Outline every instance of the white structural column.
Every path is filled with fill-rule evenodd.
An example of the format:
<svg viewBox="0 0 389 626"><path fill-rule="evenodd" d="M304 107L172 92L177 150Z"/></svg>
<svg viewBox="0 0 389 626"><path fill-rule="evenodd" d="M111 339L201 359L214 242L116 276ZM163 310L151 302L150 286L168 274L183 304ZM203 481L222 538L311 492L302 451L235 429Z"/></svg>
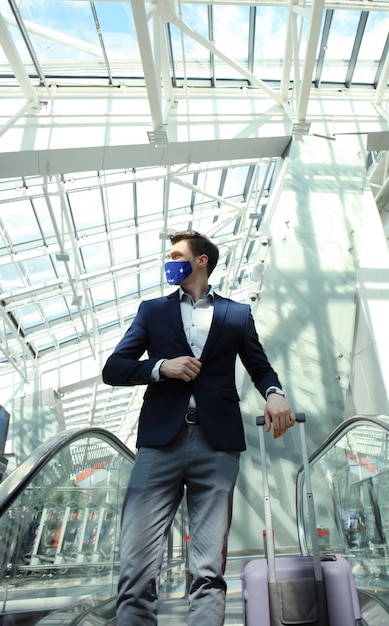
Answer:
<svg viewBox="0 0 389 626"><path fill-rule="evenodd" d="M350 385L353 402L357 413L364 414L389 414L389 329L388 325L389 315L389 252L380 217L370 189L367 188L363 195L363 204L359 270L358 275L358 313L352 364L352 371Z"/></svg>
<svg viewBox="0 0 389 626"><path fill-rule="evenodd" d="M7 57L17 80L26 99L31 105L34 108L39 109L40 105L39 100L22 61L12 38L9 33L7 26L1 12L0 13L0 42L5 54Z"/></svg>
<svg viewBox="0 0 389 626"><path fill-rule="evenodd" d="M6 23L0 11L0 43L11 66L26 101L18 111L0 129L0 136L6 132L10 128L22 117L29 111L41 109L39 99L29 77L11 36Z"/></svg>
<svg viewBox="0 0 389 626"><path fill-rule="evenodd" d="M163 128L163 121L161 101L161 80L160 75L157 76L156 72L154 56L147 22L147 18L144 0L132 0L132 7L142 63L153 125L155 130Z"/></svg>
<svg viewBox="0 0 389 626"><path fill-rule="evenodd" d="M294 100L295 117L298 122L305 121L307 114L307 110L312 87L312 78L315 63L324 6L324 0L313 0L311 7L302 7L294 0L290 0L287 30L285 45L284 62L281 89L281 96L284 103L290 98L289 92L292 77L291 73L293 68ZM302 39L302 24L298 24L300 17L302 21L307 20L309 24L307 40L305 45L304 58L301 57Z"/></svg>
<svg viewBox="0 0 389 626"><path fill-rule="evenodd" d="M286 164L283 182L274 206L270 208L263 230L268 238L268 246L260 246L258 261L266 254L266 272L263 278L260 299L254 313L258 333L271 362L278 373L290 402L296 411L304 411L307 416L307 438L310 453L316 449L342 420L348 416L350 383L353 395L352 399L358 410L366 389L360 368L354 368L358 358L354 345L354 330L358 335L361 325L356 323L358 298L363 298L367 330L370 336L364 344L370 355L368 363L369 375L375 379L376 398L382 398L382 405L366 402L368 411L384 413L385 403L384 387L388 387L387 343L384 326L389 318L387 285L383 265L377 267L373 243L383 229L373 205L367 208L367 200L373 198L367 188L365 164L358 137L338 138L334 141L308 136L302 141L293 141ZM262 527L255 509L255 498L251 500L251 486L256 484L258 449L255 417L263 411L264 403L247 374L240 389L248 450L242 457L230 544L230 550L254 549L258 542L258 529ZM273 499L273 510L277 525L277 545L287 547L298 544L293 521L296 469L301 463L297 428L280 440L268 439L268 451L275 473L276 495ZM365 297L359 276L366 264L372 282ZM378 219L370 222L371 236L364 231L371 212ZM366 236L370 241L371 249L363 243Z"/></svg>
<svg viewBox="0 0 389 626"><path fill-rule="evenodd" d="M298 99L296 116L298 121L302 121L306 118L310 92L312 88L312 79L314 67L316 59L316 54L319 38L322 17L324 6L324 0L313 0L312 7L312 12L310 18L309 31L304 60L302 76Z"/></svg>

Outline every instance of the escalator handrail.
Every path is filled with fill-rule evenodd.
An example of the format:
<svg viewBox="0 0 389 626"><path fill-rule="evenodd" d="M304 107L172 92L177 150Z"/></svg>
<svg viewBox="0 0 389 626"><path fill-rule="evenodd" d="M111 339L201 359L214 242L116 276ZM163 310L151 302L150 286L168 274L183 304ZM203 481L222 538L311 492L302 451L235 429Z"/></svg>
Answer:
<svg viewBox="0 0 389 626"><path fill-rule="evenodd" d="M339 424L317 449L309 457L309 466L316 462L346 434L361 424L373 424L380 427L389 433L389 416L357 415L346 419ZM302 554L309 554L304 531L303 516L303 506L304 496L302 486L304 475L304 468L301 464L297 472L296 483L296 504L297 526L299 541Z"/></svg>
<svg viewBox="0 0 389 626"><path fill-rule="evenodd" d="M96 437L110 444L127 459L131 461L135 460L135 454L115 435L106 429L99 427L89 427L60 432L41 444L0 484L0 518L26 487L41 470L60 450L80 439L87 437Z"/></svg>

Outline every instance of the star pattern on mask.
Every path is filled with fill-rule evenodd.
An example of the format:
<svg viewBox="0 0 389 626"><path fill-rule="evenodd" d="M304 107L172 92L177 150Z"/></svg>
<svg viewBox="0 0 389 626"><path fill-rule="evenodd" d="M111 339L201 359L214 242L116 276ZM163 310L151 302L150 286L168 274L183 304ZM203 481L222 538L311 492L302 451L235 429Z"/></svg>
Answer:
<svg viewBox="0 0 389 626"><path fill-rule="evenodd" d="M191 272L188 272L186 267L182 266L178 267L173 264L177 263L177 265L182 262L171 261L166 263L165 270L166 279L168 284L171 285L180 284L181 281L186 278L186 276ZM189 263L185 261L184 263ZM171 267L168 265L171 264Z"/></svg>

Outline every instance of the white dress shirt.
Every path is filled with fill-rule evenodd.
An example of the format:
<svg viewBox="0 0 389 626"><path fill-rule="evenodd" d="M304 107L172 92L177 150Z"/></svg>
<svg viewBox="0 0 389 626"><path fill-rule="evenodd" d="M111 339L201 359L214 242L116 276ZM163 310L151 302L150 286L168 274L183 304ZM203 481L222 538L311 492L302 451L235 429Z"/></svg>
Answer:
<svg viewBox="0 0 389 626"><path fill-rule="evenodd" d="M214 293L211 286L208 291L202 298L195 302L192 297L188 294L180 287L179 290L181 316L184 330L187 341L195 357L200 358L207 339L212 321L214 309ZM154 366L151 377L154 382L162 380L159 371L164 359L160 359ZM195 401L193 396L191 396L188 408L195 409Z"/></svg>

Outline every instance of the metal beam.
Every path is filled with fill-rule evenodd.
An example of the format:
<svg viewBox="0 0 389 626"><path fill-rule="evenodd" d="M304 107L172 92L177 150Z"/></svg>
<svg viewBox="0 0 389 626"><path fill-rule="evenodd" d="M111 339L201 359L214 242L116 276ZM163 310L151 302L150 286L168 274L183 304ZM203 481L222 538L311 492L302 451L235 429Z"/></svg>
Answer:
<svg viewBox="0 0 389 626"><path fill-rule="evenodd" d="M291 139L291 134L259 137L235 138L221 140L170 142L165 146L156 148L150 144L103 146L96 146L84 148L67 148L52 150L31 150L0 153L0 179L33 175L62 174L85 171L138 168L153 166L163 166L179 164L234 160L240 159L269 157L282 155L289 144Z"/></svg>
<svg viewBox="0 0 389 626"><path fill-rule="evenodd" d="M241 65L219 50L216 46L193 29L177 16L176 16L173 23L180 29L190 37L199 43L212 54L216 56L236 71L253 85L261 89L274 100L278 103L280 103L280 97L278 93L272 89L263 81L257 78L250 72Z"/></svg>
<svg viewBox="0 0 389 626"><path fill-rule="evenodd" d="M161 100L161 77L156 75L155 66L155 62L148 26L144 0L132 0L132 5L134 20L140 52L149 103L153 126L154 130L163 129L163 118ZM160 19L154 16L153 19Z"/></svg>
<svg viewBox="0 0 389 626"><path fill-rule="evenodd" d="M312 78L314 69L316 53L318 45L322 18L325 3L324 0L313 0L309 31L305 57L304 60L302 77L296 114L297 121L304 121L306 118L310 92L312 87Z"/></svg>
<svg viewBox="0 0 389 626"><path fill-rule="evenodd" d="M389 79L389 45L385 46L386 57L383 64L376 90L375 96L373 102L376 106L381 104L384 94L386 90ZM389 35L388 37L387 44L389 40Z"/></svg>
<svg viewBox="0 0 389 626"><path fill-rule="evenodd" d="M30 79L26 71L22 60L13 41L1 12L0 13L0 40L2 47L15 75L17 81L23 93L25 98L32 108L39 109L40 105L39 99Z"/></svg>

